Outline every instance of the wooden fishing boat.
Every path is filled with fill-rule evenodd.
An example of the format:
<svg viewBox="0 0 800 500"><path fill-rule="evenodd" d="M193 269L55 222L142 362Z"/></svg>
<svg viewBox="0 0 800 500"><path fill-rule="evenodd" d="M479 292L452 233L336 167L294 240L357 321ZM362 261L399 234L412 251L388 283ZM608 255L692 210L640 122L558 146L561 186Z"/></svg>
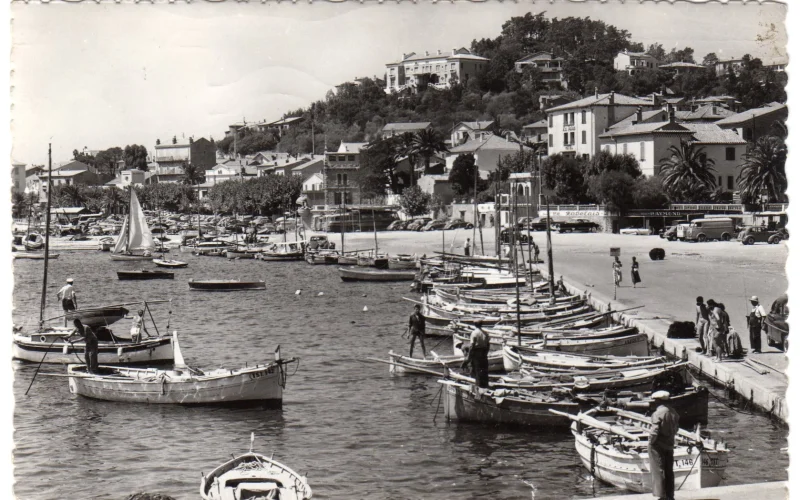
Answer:
<svg viewBox="0 0 800 500"><path fill-rule="evenodd" d="M304 500L311 499L313 492L307 481L306 477L299 474L273 459L253 452L251 435L251 447L249 452L234 458L213 469L208 475L203 474L200 486L200 494L202 499L207 500L271 499L278 500Z"/></svg>
<svg viewBox="0 0 800 500"><path fill-rule="evenodd" d="M169 370L150 368L138 368L99 366L98 373L88 373L85 364L70 364L67 371L71 393L93 399L118 402L191 405L280 406L287 377L284 366L294 362L297 358L280 359L280 349L276 350L276 361L243 367L238 369L219 369L204 371L187 366L181 353L177 335L173 331L174 368Z"/></svg>
<svg viewBox="0 0 800 500"><path fill-rule="evenodd" d="M451 368L459 368L464 361L464 356L440 356L432 352L429 358L412 358L389 351L389 372L394 375L419 374L436 374L441 376L444 370ZM503 371L502 355L497 351L489 353L489 372Z"/></svg>
<svg viewBox="0 0 800 500"><path fill-rule="evenodd" d="M480 322L493 324L501 322L512 323L517 323L517 314L497 314L490 312L479 314L469 314L458 311L450 311L426 304L423 308L423 314L427 324L438 326L446 326L455 321L470 325ZM583 314L585 318L597 314L590 306L577 304L570 306L566 304L565 306L542 310L542 312L521 314L518 322L522 325L530 325L538 323L550 323L561 320L576 319Z"/></svg>
<svg viewBox="0 0 800 500"><path fill-rule="evenodd" d="M262 251L256 254L256 258L265 261L282 261L303 260L304 256L304 242L298 241L293 242L285 242L275 243L269 246L268 249Z"/></svg>
<svg viewBox="0 0 800 500"><path fill-rule="evenodd" d="M388 263L388 268L394 270L401 270L416 269L420 266L417 261L413 255L400 254L389 258Z"/></svg>
<svg viewBox="0 0 800 500"><path fill-rule="evenodd" d="M233 280L195 280L193 279L188 282L190 289L194 290L209 291L224 291L247 290L266 290L266 283L262 280L251 281Z"/></svg>
<svg viewBox="0 0 800 500"><path fill-rule="evenodd" d="M519 369L526 361L524 354L531 348L535 349L592 355L613 356L649 356L649 345L647 335L642 333L616 337L591 339L572 338L553 340L545 340L539 343L532 342L524 346L504 346L503 351L504 365L507 371L513 371ZM528 358L527 363L533 362L533 358Z"/></svg>
<svg viewBox="0 0 800 500"><path fill-rule="evenodd" d="M350 255L340 255L338 258L337 263L340 265L344 265L353 266L357 265L358 259L356 256Z"/></svg>
<svg viewBox="0 0 800 500"><path fill-rule="evenodd" d="M527 347L535 346L536 351L545 349L539 346L544 338L551 340L562 339L600 339L626 336L637 332L634 327L614 326L595 329L560 330L550 331L546 330L540 331L528 330L518 336L512 329L486 328L484 330L489 336L490 348L500 349L507 344L514 346L519 345L520 341L522 346ZM453 341L454 354L461 354L463 345L469 345L469 337L472 329L464 328L459 324L451 325Z"/></svg>
<svg viewBox="0 0 800 500"><path fill-rule="evenodd" d="M56 327L28 334L17 332L13 333L12 357L19 360L37 363L41 362L55 364L82 363L85 359L85 342L79 337L71 337L76 333L73 328ZM138 342L133 342L129 339L112 336L113 333L104 335L105 329L95 329L98 336L98 363L105 365L149 365L171 363L173 359L172 338L168 336L147 337Z"/></svg>
<svg viewBox="0 0 800 500"><path fill-rule="evenodd" d="M445 417L449 420L495 424L553 427L568 427L571 423L571 419L548 411L552 409L572 415L587 411L601 404L644 414L654 411L657 405L652 398L652 392L612 391L593 394L589 393L573 394L565 389L546 392L537 392L520 389L488 389L476 390L473 384L448 379L438 380L443 386L443 403ZM703 386L687 387L682 393L671 396L669 403L680 415L680 423L684 426L708 422L708 390Z"/></svg>
<svg viewBox="0 0 800 500"><path fill-rule="evenodd" d="M27 251L34 251L43 250L45 245L45 240L43 236L38 233L33 232L26 235L24 239L22 240L22 244Z"/></svg>
<svg viewBox="0 0 800 500"><path fill-rule="evenodd" d="M584 465L596 478L625 490L642 493L652 491L652 479L648 449L648 438L651 425L649 418L636 413L614 408L601 409L597 408L577 415L560 414L573 421L571 431L575 438L575 447ZM681 485L680 490L695 490L718 486L724 478L729 451L725 444L703 436L699 428L694 433L679 429L675 442L673 471L676 484Z"/></svg>
<svg viewBox="0 0 800 500"><path fill-rule="evenodd" d="M94 328L103 326L106 327L118 321L126 316L130 312L127 308L117 305L103 306L84 308L66 313L66 318L69 323L76 319L80 319L83 325Z"/></svg>
<svg viewBox="0 0 800 500"><path fill-rule="evenodd" d="M169 259L153 259L153 263L158 267L173 268L184 268L188 266L187 262L177 260Z"/></svg>
<svg viewBox="0 0 800 500"><path fill-rule="evenodd" d="M249 252L245 250L239 249L232 249L228 248L230 249L225 250L225 257L228 259L255 259L256 252Z"/></svg>
<svg viewBox="0 0 800 500"><path fill-rule="evenodd" d="M174 273L172 272L153 270L139 270L135 271L116 271L119 280L140 280L163 279L174 279Z"/></svg>
<svg viewBox="0 0 800 500"><path fill-rule="evenodd" d="M343 268L338 268L340 277L342 281L380 281L384 282L397 281L413 281L416 271L387 270L360 268L350 267L352 268Z"/></svg>
<svg viewBox="0 0 800 500"><path fill-rule="evenodd" d="M620 356L610 355L600 356L558 352L540 349L530 349L523 346L505 345L501 350L509 352L504 357L504 366L507 370L511 366L513 370L524 368L531 368L540 372L574 372L620 369L646 366L668 362L667 358L658 356ZM507 363L505 357L510 358Z"/></svg>
<svg viewBox="0 0 800 500"><path fill-rule="evenodd" d="M11 253L15 260L16 259L44 260L46 255L42 252L16 251ZM49 259L55 259L59 257L59 253L49 253L48 256Z"/></svg>
<svg viewBox="0 0 800 500"><path fill-rule="evenodd" d="M379 269L389 269L389 259L388 255L381 254L375 255L377 256L359 254L357 258L357 266L364 267L373 267Z"/></svg>
<svg viewBox="0 0 800 500"><path fill-rule="evenodd" d="M339 263L340 256L337 251L329 250L321 250L313 252L311 251L306 252L305 260L310 264L315 265L335 265Z"/></svg>

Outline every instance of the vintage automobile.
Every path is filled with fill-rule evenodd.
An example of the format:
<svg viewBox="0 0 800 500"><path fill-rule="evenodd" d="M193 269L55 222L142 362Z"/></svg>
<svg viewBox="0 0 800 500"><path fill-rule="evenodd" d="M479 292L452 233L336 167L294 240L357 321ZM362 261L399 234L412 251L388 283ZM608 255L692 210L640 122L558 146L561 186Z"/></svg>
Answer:
<svg viewBox="0 0 800 500"><path fill-rule="evenodd" d="M448 221L444 229L448 230L451 229L458 229L462 228L467 229L473 229L473 224L467 222L461 219L454 219L449 221Z"/></svg>
<svg viewBox="0 0 800 500"><path fill-rule="evenodd" d="M511 243L510 239L512 234L511 231L513 230L510 228L506 228L501 231L500 236L500 242L507 244ZM528 236L518 228L516 230L516 235L517 241L524 243L528 242Z"/></svg>
<svg viewBox="0 0 800 500"><path fill-rule="evenodd" d="M625 235L650 235L652 231L648 228L625 228L620 230L620 234Z"/></svg>
<svg viewBox="0 0 800 500"><path fill-rule="evenodd" d="M532 219L529 223L527 217L525 220L521 219L516 226L520 229L528 229L528 228L532 231L545 231L547 228L547 217L539 217ZM551 217L550 220L551 230L557 229L557 224Z"/></svg>
<svg viewBox="0 0 800 500"><path fill-rule="evenodd" d="M785 352L788 351L788 336L789 332L788 319L789 310L788 305L788 296L784 294L774 301L763 324L763 329L766 333L768 345L781 347Z"/></svg>
<svg viewBox="0 0 800 500"><path fill-rule="evenodd" d="M595 232L600 228L599 224L586 219L575 218L567 221L557 222L558 233L571 232Z"/></svg>
<svg viewBox="0 0 800 500"><path fill-rule="evenodd" d="M446 228L447 221L443 220L430 220L420 231L426 231L441 230Z"/></svg>
<svg viewBox="0 0 800 500"><path fill-rule="evenodd" d="M743 245L752 245L756 243L762 243L777 244L782 241L782 236L777 230L770 230L764 226L745 226L739 233L737 237L738 241L741 241Z"/></svg>
<svg viewBox="0 0 800 500"><path fill-rule="evenodd" d="M387 228L388 231L393 231L402 230L412 221L400 220L396 220L389 224Z"/></svg>
<svg viewBox="0 0 800 500"><path fill-rule="evenodd" d="M426 224L432 220L431 218L417 218L412 221L405 229L411 231L420 231Z"/></svg>

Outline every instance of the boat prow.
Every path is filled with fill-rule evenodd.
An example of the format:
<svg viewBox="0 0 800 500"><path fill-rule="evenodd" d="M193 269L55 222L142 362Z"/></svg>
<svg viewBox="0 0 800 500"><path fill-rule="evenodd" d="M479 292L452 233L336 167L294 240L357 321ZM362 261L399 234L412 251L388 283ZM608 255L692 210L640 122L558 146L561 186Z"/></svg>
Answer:
<svg viewBox="0 0 800 500"><path fill-rule="evenodd" d="M200 496L205 500L222 500L268 498L284 500L304 500L311 499L313 494L305 476L301 475L284 465L263 455L251 451L225 462L207 475L202 476L200 488Z"/></svg>

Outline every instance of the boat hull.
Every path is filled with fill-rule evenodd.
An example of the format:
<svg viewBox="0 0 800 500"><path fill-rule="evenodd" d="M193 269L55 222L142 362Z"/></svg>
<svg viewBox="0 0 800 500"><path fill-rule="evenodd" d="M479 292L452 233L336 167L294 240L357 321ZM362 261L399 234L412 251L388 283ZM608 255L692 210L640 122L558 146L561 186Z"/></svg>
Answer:
<svg viewBox="0 0 800 500"><path fill-rule="evenodd" d="M135 255L113 254L110 257L112 261L152 261L154 257L153 256Z"/></svg>
<svg viewBox="0 0 800 500"><path fill-rule="evenodd" d="M568 339L539 344L537 347L558 352L600 356L649 356L649 350L648 339L646 333L616 337L584 340L578 339ZM513 371L517 370L526 363L525 356L505 346L503 350L504 356L504 364L506 371ZM536 363L531 358L531 365Z"/></svg>
<svg viewBox="0 0 800 500"><path fill-rule="evenodd" d="M171 337L163 337L155 339L147 339L138 343L123 342L116 344L109 342L99 342L98 351L98 363L105 365L143 365L172 363L174 359ZM85 342L66 343L62 341L57 341L51 345L52 340L42 341L32 339L28 336L15 335L12 345L12 357L19 360L37 363L42 362L49 364L60 364L81 363L85 361Z"/></svg>
<svg viewBox="0 0 800 500"><path fill-rule="evenodd" d="M388 262L388 269L393 270L416 270L418 267L418 262L411 260L394 260L390 259Z"/></svg>
<svg viewBox="0 0 800 500"><path fill-rule="evenodd" d="M256 255L256 258L265 261L292 261L303 260L304 256L303 252L283 253L263 253L263 252Z"/></svg>
<svg viewBox="0 0 800 500"><path fill-rule="evenodd" d="M250 452L226 462L202 477L200 488L201 498L205 500L228 500L236 498L277 498L289 500L306 500L312 498L313 493L305 478L287 467L263 455Z"/></svg>
<svg viewBox="0 0 800 500"><path fill-rule="evenodd" d="M153 262L156 266L160 267L169 268L184 268L188 266L187 262L172 260L164 260L154 259Z"/></svg>
<svg viewBox="0 0 800 500"><path fill-rule="evenodd" d="M66 315L67 322L71 322L75 319L80 319L84 326L88 326L93 328L101 326L107 326L118 321L128 314L129 310L120 306L107 307L90 310L71 312Z"/></svg>
<svg viewBox="0 0 800 500"><path fill-rule="evenodd" d="M224 375L185 381L181 380L171 381L169 377L160 377L152 375L159 372L155 370L118 368L113 371L130 378L96 376L76 376L69 379L70 393L93 399L117 402L157 404L256 406L260 405L280 406L282 401L283 381L282 370L275 364L232 371ZM70 365L68 373L78 375L83 365ZM153 380L144 380L150 375Z"/></svg>
<svg viewBox="0 0 800 500"><path fill-rule="evenodd" d="M117 271L118 280L144 280L167 279L174 279L174 273L162 271Z"/></svg>
<svg viewBox="0 0 800 500"><path fill-rule="evenodd" d="M390 374L395 375L422 374L433 375L429 372L443 372L445 368L453 369L461 367L464 360L464 356L441 356L429 359L412 358L389 352L389 359L390 363L389 368ZM503 370L502 357L498 351L490 352L488 358L489 362L488 366L489 372L497 372Z"/></svg>
<svg viewBox="0 0 800 500"><path fill-rule="evenodd" d="M189 285L190 289L202 291L226 291L249 290L266 290L266 283L263 281L250 282L234 281L196 281L190 280Z"/></svg>
<svg viewBox="0 0 800 500"><path fill-rule="evenodd" d="M357 265L358 261L357 257L340 256L336 262L340 265L350 265L354 266Z"/></svg>
<svg viewBox="0 0 800 500"><path fill-rule="evenodd" d="M380 270L356 269L339 268L340 278L344 281L382 281L386 282L393 281L413 281L416 275L416 271L402 271Z"/></svg>

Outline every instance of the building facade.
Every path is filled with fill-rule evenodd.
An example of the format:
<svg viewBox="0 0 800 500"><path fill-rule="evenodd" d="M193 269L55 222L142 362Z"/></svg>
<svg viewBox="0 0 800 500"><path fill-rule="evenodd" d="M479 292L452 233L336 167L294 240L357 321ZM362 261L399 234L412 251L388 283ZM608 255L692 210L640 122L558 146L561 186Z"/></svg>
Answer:
<svg viewBox="0 0 800 500"><path fill-rule="evenodd" d="M25 192L26 188L26 166L24 163L12 162L11 166L12 168L12 191L15 193L21 193Z"/></svg>
<svg viewBox="0 0 800 500"><path fill-rule="evenodd" d="M622 119L635 113L639 107L648 110L659 108L660 103L654 95L650 101L612 93L606 94L599 94L548 109L548 155L559 154L580 158L589 158L601 151L598 136Z"/></svg>
<svg viewBox="0 0 800 500"><path fill-rule="evenodd" d="M424 130L431 128L431 122L405 122L403 123L389 123L384 126L381 132L381 137L385 139L407 133L415 134Z"/></svg>
<svg viewBox="0 0 800 500"><path fill-rule="evenodd" d="M323 168L324 190L324 203L326 207L344 205L357 205L361 203L360 189L355 179L360 166L359 159L361 151L368 143L352 143L342 142L336 152L326 153L326 161Z"/></svg>
<svg viewBox="0 0 800 500"><path fill-rule="evenodd" d="M452 170L454 163L458 156L462 154L471 154L475 159L475 163L482 178L487 178L489 173L495 171L500 160L505 157L519 153L521 146L517 143L495 135L491 135L486 138L469 141L457 147L451 148L446 159L446 171L448 172ZM532 150L525 145L521 147L526 151Z"/></svg>
<svg viewBox="0 0 800 500"><path fill-rule="evenodd" d="M401 61L386 64L386 83L385 92L390 93L408 89L416 90L426 80L431 87L438 88L449 88L452 82L466 84L470 79L475 77L489 60L473 53L464 47L447 51L442 51L404 54Z"/></svg>
<svg viewBox="0 0 800 500"><path fill-rule="evenodd" d="M494 121L477 121L473 122L461 122L459 123L451 129L451 145L456 146L472 140L482 140L492 135L491 128L494 124Z"/></svg>
<svg viewBox="0 0 800 500"><path fill-rule="evenodd" d="M515 62L515 69L517 73L521 73L527 68L535 68L541 74L542 82L553 88L567 89L567 82L564 71L564 58L556 57L551 53L547 52L538 52L540 53L530 54Z"/></svg>
<svg viewBox="0 0 800 500"><path fill-rule="evenodd" d="M618 71L625 71L631 75L644 70L651 69L656 69L658 66L658 60L649 54L644 53L630 52L626 50L625 51L618 53L614 60L614 69Z"/></svg>
<svg viewBox="0 0 800 500"><path fill-rule="evenodd" d="M757 141L761 137L767 135L781 136L786 132L785 127L785 122L788 117L788 108L786 104L776 104L776 105L760 107L732 115L715 122L721 128L735 132L740 138L746 141L753 142Z"/></svg>

